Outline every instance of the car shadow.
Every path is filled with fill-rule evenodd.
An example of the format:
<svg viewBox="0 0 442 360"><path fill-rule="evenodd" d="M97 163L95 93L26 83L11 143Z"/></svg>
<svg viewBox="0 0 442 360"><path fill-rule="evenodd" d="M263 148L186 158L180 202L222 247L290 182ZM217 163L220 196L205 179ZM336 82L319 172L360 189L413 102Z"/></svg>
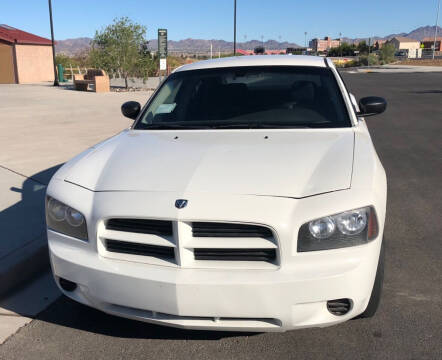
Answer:
<svg viewBox="0 0 442 360"><path fill-rule="evenodd" d="M1 307L22 316L33 317L38 320L56 325L114 337L150 339L183 339L216 340L227 337L246 336L256 333L209 331L200 331L180 329L155 325L143 322L116 317L78 303L66 297L62 296L47 308L35 316L29 313L35 299L24 299L17 295L21 290L24 283L21 283L19 287L9 289L6 300L2 300ZM34 267L36 259L32 264L24 262L22 272L27 273L35 273L27 281L36 279L49 268L46 231L44 202L47 186L51 178L62 165L61 164L39 172L25 179L20 187L17 185L2 189L0 191L10 191L21 194L19 201L0 212L0 223L2 230L2 236L0 240L0 249L9 244L15 245L19 242L25 246L38 242L42 250L37 256L38 268ZM0 272L0 282L12 274ZM21 246L14 250L19 254L24 251ZM8 244L3 244L3 239L8 239ZM52 277L47 277L47 281L53 282ZM14 269L16 277L17 269ZM45 297L45 293L39 297Z"/></svg>
<svg viewBox="0 0 442 360"><path fill-rule="evenodd" d="M427 90L415 91L411 93L418 94L442 94L442 90L432 89L434 90Z"/></svg>
<svg viewBox="0 0 442 360"><path fill-rule="evenodd" d="M29 177L24 176L6 168L1 169L2 180L0 190L5 204L15 201L16 202L0 211L0 298L13 290L16 285L33 278L41 268L49 265L46 247L46 232L44 201L47 185L53 175L61 165L61 164L39 172Z"/></svg>

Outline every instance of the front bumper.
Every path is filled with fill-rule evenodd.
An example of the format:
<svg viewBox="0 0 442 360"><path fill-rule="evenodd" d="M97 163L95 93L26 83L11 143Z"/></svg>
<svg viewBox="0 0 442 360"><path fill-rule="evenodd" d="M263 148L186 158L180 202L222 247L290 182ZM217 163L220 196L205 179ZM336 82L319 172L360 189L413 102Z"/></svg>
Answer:
<svg viewBox="0 0 442 360"><path fill-rule="evenodd" d="M377 241L355 248L333 250L334 254L320 256L312 254L311 260L294 269L272 271L264 270L246 270L182 269L105 259L87 250L85 245L63 235L49 231L51 263L56 280L61 277L79 284L74 292L63 292L68 296L82 303L112 314L134 319L186 328L203 329L258 331L279 331L307 327L323 327L339 323L355 317L365 310L371 291L379 253ZM352 309L345 316L335 316L327 311L326 300L349 298L353 303Z"/></svg>
<svg viewBox="0 0 442 360"><path fill-rule="evenodd" d="M282 198L251 196L212 196L191 194L157 193L94 193L66 183L60 189L53 185L48 194L82 211L88 220L89 242L85 242L48 230L50 257L55 279L63 278L79 284L75 291L63 293L75 300L114 315L182 328L244 331L280 331L308 327L323 327L339 323L355 317L365 310L372 290L379 256L384 220L382 206L378 207L379 237L368 244L344 249L300 253L296 253L297 231L304 222L320 216L372 204L376 207L376 199L358 199L348 191L338 192L300 200ZM106 258L102 256L97 248L98 229L101 219L111 216L129 216L136 217L174 219L189 221L238 221L269 225L278 235L280 258L279 266L273 269L176 267ZM336 316L327 311L327 300L351 298L352 309L344 316ZM188 198L190 206L179 211L172 206L176 198ZM70 186L71 194L67 199L65 186ZM224 204L235 204L235 208L227 208ZM108 206L118 203L118 209ZM208 203L218 205L209 208Z"/></svg>

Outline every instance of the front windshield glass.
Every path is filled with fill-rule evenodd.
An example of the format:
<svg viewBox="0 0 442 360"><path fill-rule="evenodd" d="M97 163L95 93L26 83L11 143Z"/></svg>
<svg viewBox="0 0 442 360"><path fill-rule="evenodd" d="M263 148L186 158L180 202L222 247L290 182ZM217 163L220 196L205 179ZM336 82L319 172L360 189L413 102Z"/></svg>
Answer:
<svg viewBox="0 0 442 360"><path fill-rule="evenodd" d="M351 127L351 123L339 88L334 75L329 68L290 66L260 66L247 67L223 68L183 71L171 74L154 97L136 124L135 129L180 129L251 128L317 128Z"/></svg>

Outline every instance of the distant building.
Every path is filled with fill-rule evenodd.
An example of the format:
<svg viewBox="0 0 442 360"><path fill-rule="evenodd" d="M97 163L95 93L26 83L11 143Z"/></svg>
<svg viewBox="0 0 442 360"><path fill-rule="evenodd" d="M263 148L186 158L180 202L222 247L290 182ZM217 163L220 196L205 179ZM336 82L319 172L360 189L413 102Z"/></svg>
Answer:
<svg viewBox="0 0 442 360"><path fill-rule="evenodd" d="M388 41L386 40L382 40L378 39L380 40L375 40L374 43L375 50L376 48L377 50L383 47L383 45Z"/></svg>
<svg viewBox="0 0 442 360"><path fill-rule="evenodd" d="M271 55L286 54L286 50L269 50L263 49L263 52L256 53L256 49L254 50L250 50L238 49L235 51L239 54L244 55Z"/></svg>
<svg viewBox="0 0 442 360"><path fill-rule="evenodd" d="M315 52L319 53L323 52L326 52L332 48L339 47L341 44L341 39L336 39L334 40L327 36L323 39L317 39L319 38L312 39L309 43L309 47Z"/></svg>
<svg viewBox="0 0 442 360"><path fill-rule="evenodd" d="M423 49L432 50L432 49L434 45L434 37L425 37L421 42L421 46ZM437 37L435 51L441 51L441 47L442 37Z"/></svg>
<svg viewBox="0 0 442 360"><path fill-rule="evenodd" d="M54 80L54 76L51 40L34 35L9 26L0 24L0 83L26 83L48 81Z"/></svg>
<svg viewBox="0 0 442 360"><path fill-rule="evenodd" d="M306 55L312 53L312 49L307 47L298 47L292 48L294 47L290 47L286 49L286 53L288 54L297 55Z"/></svg>
<svg viewBox="0 0 442 360"><path fill-rule="evenodd" d="M420 42L416 40L410 38L402 37L393 37L393 38L387 41L386 43L394 45L394 46L397 51L403 51L407 53L409 58L412 58L421 57L421 53Z"/></svg>

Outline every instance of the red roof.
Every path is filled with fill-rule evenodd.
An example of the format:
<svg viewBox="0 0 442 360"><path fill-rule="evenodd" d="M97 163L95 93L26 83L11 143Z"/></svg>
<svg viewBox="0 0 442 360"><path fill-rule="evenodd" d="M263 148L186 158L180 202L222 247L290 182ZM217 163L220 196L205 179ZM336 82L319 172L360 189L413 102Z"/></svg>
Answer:
<svg viewBox="0 0 442 360"><path fill-rule="evenodd" d="M51 40L29 33L9 26L4 24L0 24L0 39L9 43L29 44L48 45L52 44Z"/></svg>

